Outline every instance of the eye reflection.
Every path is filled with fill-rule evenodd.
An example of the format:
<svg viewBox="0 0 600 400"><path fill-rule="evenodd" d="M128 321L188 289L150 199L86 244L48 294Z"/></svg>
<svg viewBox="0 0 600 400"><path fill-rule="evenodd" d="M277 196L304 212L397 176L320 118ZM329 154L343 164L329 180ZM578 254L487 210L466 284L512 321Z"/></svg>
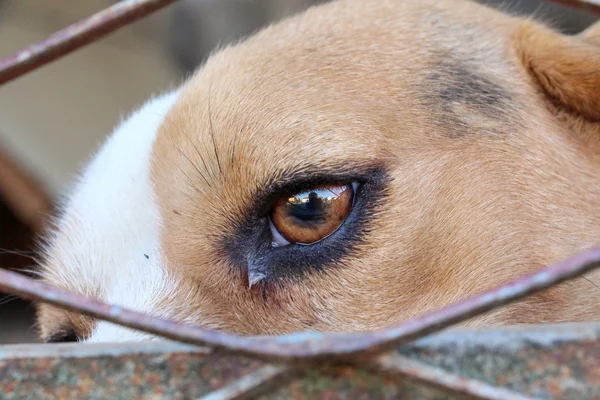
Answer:
<svg viewBox="0 0 600 400"><path fill-rule="evenodd" d="M271 216L271 226L273 233L273 241L275 246L281 246L291 243L310 244L323 239L331 234L340 227L350 212L354 201L355 184L345 184L341 185L328 185L315 187L305 191L281 198L274 207Z"/></svg>

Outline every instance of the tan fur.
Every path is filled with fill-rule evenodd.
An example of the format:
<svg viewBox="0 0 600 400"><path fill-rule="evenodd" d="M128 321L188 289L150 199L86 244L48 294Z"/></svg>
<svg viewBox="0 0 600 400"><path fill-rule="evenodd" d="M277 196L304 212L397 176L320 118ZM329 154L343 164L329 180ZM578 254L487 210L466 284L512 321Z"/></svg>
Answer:
<svg viewBox="0 0 600 400"><path fill-rule="evenodd" d="M571 108L574 112L598 122L600 118L600 38L600 30L596 27L591 28L580 37L569 38L534 24L522 24L514 34L515 46L525 65L537 79L542 88L547 91L550 96L563 105Z"/></svg>
<svg viewBox="0 0 600 400"><path fill-rule="evenodd" d="M346 0L322 6L268 28L243 43L218 52L193 76L161 127L155 148L152 171L164 224L162 235L163 261L181 283L181 299L186 298L181 319L199 309L222 329L243 334L274 334L305 329L347 331L378 329L444 306L496 286L600 243L600 146L598 141L600 113L600 29L594 27L585 35L567 38L537 23L501 13L464 0ZM219 248L219 239L233 230L231 221L247 209L260 184L308 163L324 167L383 165L391 177L385 200L368 222L370 233L353 254L320 272L284 281L264 293L255 288L249 289L243 273L234 272ZM600 319L598 276L579 278L470 322L476 324L541 323ZM464 70L478 79L464 79Z"/></svg>
<svg viewBox="0 0 600 400"><path fill-rule="evenodd" d="M71 334L75 334L82 338L90 337L94 326L94 321L87 317L74 313L65 311L45 304L38 305L38 319L36 325L39 335L42 340L46 341L53 337L67 337Z"/></svg>

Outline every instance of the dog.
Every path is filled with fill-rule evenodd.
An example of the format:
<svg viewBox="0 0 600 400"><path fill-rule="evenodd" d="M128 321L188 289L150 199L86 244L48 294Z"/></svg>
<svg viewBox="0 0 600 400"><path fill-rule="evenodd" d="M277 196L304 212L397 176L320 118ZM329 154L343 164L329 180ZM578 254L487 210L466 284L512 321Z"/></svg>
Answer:
<svg viewBox="0 0 600 400"><path fill-rule="evenodd" d="M43 282L120 306L189 324L247 335L269 335L300 331L370 331L393 325L492 288L598 244L600 236L600 27L597 23L577 36L564 36L541 22L505 14L467 0L339 0L318 6L266 28L246 40L216 52L184 85L151 100L119 125L81 175L48 237L41 273ZM588 274L469 321L468 326L599 320L600 275ZM77 341L92 342L148 340L154 337L42 304L37 308L40 337L47 342Z"/></svg>

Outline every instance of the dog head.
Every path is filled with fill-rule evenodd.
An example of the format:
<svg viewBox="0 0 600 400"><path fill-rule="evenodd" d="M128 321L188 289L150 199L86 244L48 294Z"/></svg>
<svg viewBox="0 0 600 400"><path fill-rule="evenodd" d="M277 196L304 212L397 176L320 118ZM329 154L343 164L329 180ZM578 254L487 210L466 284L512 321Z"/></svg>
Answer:
<svg viewBox="0 0 600 400"><path fill-rule="evenodd" d="M302 330L351 331L379 329L493 287L595 244L600 232L600 190L596 173L600 159L600 50L597 27L577 37L566 37L532 21L502 14L467 1L334 1L272 26L242 43L217 52L182 88L151 101L120 125L84 172L51 236L42 277L53 285L158 316L243 334L273 334ZM579 279L484 316L472 323L528 323L598 318L597 304L600 292L590 281ZM38 312L42 338L48 340L137 340L147 336L43 305Z"/></svg>

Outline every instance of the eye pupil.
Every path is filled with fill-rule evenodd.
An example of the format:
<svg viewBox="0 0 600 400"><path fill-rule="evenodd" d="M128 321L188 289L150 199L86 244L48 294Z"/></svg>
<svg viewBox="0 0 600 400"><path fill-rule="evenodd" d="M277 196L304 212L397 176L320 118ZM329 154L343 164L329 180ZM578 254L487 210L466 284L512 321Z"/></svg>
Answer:
<svg viewBox="0 0 600 400"><path fill-rule="evenodd" d="M326 201L315 191L311 191L306 197L304 192L299 196L290 198L286 203L286 207L289 214L295 218L303 222L315 221L316 220L321 220L326 216L327 212L326 207L327 209Z"/></svg>
<svg viewBox="0 0 600 400"><path fill-rule="evenodd" d="M274 208L271 217L274 226L285 239L292 243L307 244L316 242L328 236L339 228L349 213L353 204L354 192L352 185L326 185L312 188L280 199Z"/></svg>

